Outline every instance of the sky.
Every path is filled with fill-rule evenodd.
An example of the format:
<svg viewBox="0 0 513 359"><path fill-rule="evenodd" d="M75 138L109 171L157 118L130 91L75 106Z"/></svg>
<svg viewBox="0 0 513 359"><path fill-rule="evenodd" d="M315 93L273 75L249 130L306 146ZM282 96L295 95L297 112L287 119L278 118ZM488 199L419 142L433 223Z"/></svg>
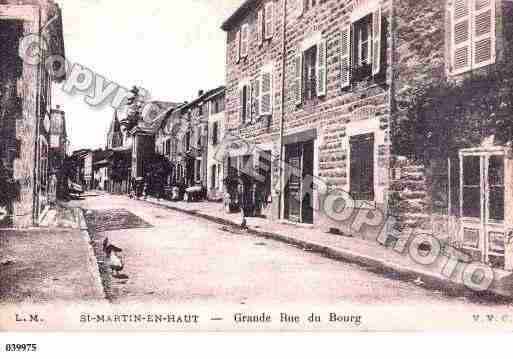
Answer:
<svg viewBox="0 0 513 359"><path fill-rule="evenodd" d="M220 28L222 22L228 18L243 0L152 0L138 1L116 0L55 0L62 8L66 58L72 64L77 63L88 68L107 79L127 88L137 85L149 90L151 99L155 100L176 102L189 101L196 97L199 90L208 90L225 84L225 62L226 34ZM64 84L54 84L53 106L59 105L66 113L67 127L71 150L86 148L96 149L105 147L106 133L113 116L113 108L108 104L96 107L89 106L84 100L86 95L77 91L71 95L61 90Z"/></svg>

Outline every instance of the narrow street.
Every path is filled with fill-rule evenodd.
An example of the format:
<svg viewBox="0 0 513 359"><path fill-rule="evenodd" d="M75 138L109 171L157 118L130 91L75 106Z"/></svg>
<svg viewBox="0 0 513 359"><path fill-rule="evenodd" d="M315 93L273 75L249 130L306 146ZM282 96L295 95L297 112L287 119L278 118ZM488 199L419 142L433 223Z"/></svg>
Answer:
<svg viewBox="0 0 513 359"><path fill-rule="evenodd" d="M504 306L460 297L450 297L438 292L425 289L414 283L397 280L386 275L369 272L357 265L336 261L271 240L224 231L223 226L141 201L131 200L126 197L101 194L87 197L71 204L84 208L90 229L97 228L93 233L96 244L102 243L104 237L123 250L126 278L117 279L109 277L106 282L109 299L117 304L160 302L176 304L213 305L262 305L280 303L293 303L299 305L344 305L348 304L379 305L465 305L466 309L492 307L496 309Z"/></svg>

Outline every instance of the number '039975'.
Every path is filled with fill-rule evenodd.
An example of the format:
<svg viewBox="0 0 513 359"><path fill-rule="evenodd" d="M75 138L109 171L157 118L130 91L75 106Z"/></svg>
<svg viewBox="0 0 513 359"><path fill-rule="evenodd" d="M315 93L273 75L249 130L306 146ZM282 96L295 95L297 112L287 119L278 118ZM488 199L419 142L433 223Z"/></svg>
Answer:
<svg viewBox="0 0 513 359"><path fill-rule="evenodd" d="M33 352L37 351L37 345L35 344L6 344L5 347L5 351L8 352Z"/></svg>

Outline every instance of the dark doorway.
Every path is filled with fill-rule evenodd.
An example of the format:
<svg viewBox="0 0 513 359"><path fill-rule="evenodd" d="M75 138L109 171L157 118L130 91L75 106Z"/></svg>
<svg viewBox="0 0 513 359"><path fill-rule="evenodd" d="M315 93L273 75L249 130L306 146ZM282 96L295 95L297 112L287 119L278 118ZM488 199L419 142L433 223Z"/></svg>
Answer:
<svg viewBox="0 0 513 359"><path fill-rule="evenodd" d="M285 189L285 218L293 222L313 224L313 217L312 198L310 198L311 189L304 187L312 181L303 181L309 176L313 176L313 164L314 150L313 141L291 144L286 147L286 177L287 181Z"/></svg>
<svg viewBox="0 0 513 359"><path fill-rule="evenodd" d="M374 188L374 134L366 134L357 136L351 137L350 142L350 191L351 195L354 200L369 201L374 201L375 197Z"/></svg>

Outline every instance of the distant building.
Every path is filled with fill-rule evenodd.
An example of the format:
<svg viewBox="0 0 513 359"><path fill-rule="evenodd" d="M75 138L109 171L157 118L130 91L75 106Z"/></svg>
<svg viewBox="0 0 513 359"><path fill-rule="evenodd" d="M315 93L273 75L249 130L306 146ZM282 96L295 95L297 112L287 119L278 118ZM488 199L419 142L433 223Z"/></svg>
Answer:
<svg viewBox="0 0 513 359"><path fill-rule="evenodd" d="M208 146L207 151L206 174L206 179L207 197L211 200L223 200L223 188L224 172L223 159L221 156L221 147L224 139L225 117L225 89L224 85L204 100L208 105L208 136L207 140Z"/></svg>

